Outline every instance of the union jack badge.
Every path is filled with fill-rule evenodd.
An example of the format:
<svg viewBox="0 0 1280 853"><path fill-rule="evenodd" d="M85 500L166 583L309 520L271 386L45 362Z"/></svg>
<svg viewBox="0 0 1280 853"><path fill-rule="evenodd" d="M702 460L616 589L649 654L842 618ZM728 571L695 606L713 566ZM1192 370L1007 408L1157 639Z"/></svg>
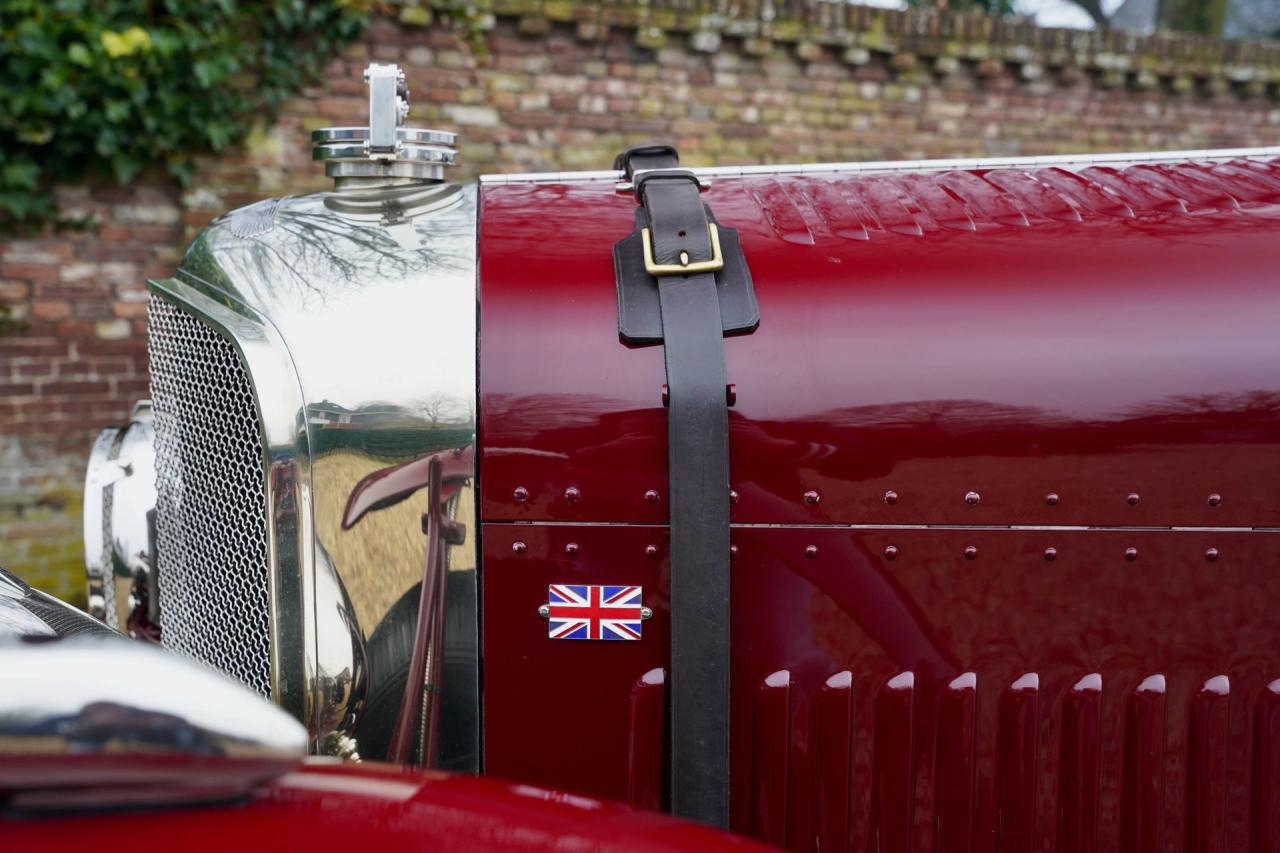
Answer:
<svg viewBox="0 0 1280 853"><path fill-rule="evenodd" d="M641 623L652 616L651 608L642 606L642 586L581 585L553 584L548 587L548 603L539 607L539 615L549 620L548 637L552 639L603 640L641 640Z"/></svg>

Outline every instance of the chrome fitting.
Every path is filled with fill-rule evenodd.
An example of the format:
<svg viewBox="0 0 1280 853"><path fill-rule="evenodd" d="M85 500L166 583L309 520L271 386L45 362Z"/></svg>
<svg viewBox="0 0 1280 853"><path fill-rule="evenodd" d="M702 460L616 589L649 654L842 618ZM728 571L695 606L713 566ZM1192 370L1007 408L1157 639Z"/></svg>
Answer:
<svg viewBox="0 0 1280 853"><path fill-rule="evenodd" d="M443 181L445 167L454 164L456 157L456 135L445 131L403 127L402 123L410 110L409 93L404 72L397 65L373 63L366 68L363 78L369 87L369 125L361 127L330 127L317 130L312 133L313 159L325 162L326 174L336 179L398 179L416 181Z"/></svg>

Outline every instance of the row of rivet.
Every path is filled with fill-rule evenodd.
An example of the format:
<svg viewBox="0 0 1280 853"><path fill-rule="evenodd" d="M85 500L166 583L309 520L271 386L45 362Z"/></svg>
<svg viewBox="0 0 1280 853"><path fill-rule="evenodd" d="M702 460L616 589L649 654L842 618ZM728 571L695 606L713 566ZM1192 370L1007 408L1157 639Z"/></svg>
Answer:
<svg viewBox="0 0 1280 853"><path fill-rule="evenodd" d="M883 551L884 558L894 560L899 556L900 550L896 545L887 545ZM974 560L978 555L978 548L974 545L967 545L962 552L965 559ZM804 548L804 555L809 559L816 559L819 554L818 546L810 544ZM512 546L513 554L520 555L527 553L527 544L523 541L515 541ZM1205 559L1210 562L1216 561L1220 555L1219 549L1211 547L1205 550ZM1043 553L1045 561L1054 561L1058 555L1058 550L1054 547L1046 547ZM570 542L564 546L564 553L569 556L576 556L580 550L578 544ZM1124 558L1130 562L1138 559L1138 548L1129 547L1124 550ZM658 557L659 551L657 545L649 544L644 549L645 555L651 559ZM730 557L735 558L738 553L738 546L730 545Z"/></svg>
<svg viewBox="0 0 1280 853"><path fill-rule="evenodd" d="M821 502L820 493L814 490L808 490L802 494L802 502L808 505L816 505ZM581 497L581 491L575 486L566 487L563 496L568 503L576 503ZM514 489L513 496L516 503L524 503L530 498L530 492L526 487L520 486ZM964 503L973 507L981 502L981 494L975 491L968 491L963 497ZM644 501L651 504L657 503L660 499L660 493L652 488L644 492L643 497ZM884 493L883 499L886 504L893 505L899 501L899 494L893 490L889 490ZM1050 506L1057 506L1060 501L1060 495L1054 491L1045 495L1045 503ZM1221 494L1213 493L1208 496L1206 502L1211 507L1217 507L1222 503ZM1141 499L1139 493L1129 493L1125 501L1131 506L1137 506ZM730 489L730 503L737 503L739 499L738 491Z"/></svg>

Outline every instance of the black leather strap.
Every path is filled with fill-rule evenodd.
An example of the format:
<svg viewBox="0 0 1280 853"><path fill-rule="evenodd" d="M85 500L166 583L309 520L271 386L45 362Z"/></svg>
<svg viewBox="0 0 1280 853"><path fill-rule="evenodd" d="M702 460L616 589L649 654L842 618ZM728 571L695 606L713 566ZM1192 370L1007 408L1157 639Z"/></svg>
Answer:
<svg viewBox="0 0 1280 853"><path fill-rule="evenodd" d="M621 321L626 281L644 283L657 291L669 397L668 428L669 455L671 664L670 668L671 770L671 807L673 814L721 827L728 826L729 782L729 474L724 323L716 272L649 275L642 261L636 270L635 234L615 246L615 268L618 275ZM643 210L637 225L649 228L652 260L662 266L711 260L710 216L700 199L697 178L679 170L674 148L651 146L625 151L617 162L632 181Z"/></svg>
<svg viewBox="0 0 1280 853"><path fill-rule="evenodd" d="M670 514L671 702L671 801L673 814L721 827L728 825L730 608L728 431L723 333L712 273L689 276L662 276L658 282L665 341L664 349L669 399L668 421Z"/></svg>
<svg viewBox="0 0 1280 853"><path fill-rule="evenodd" d="M662 143L647 143L628 147L616 156L613 168L624 172L628 180L632 179L635 172L648 169L661 168L672 168L678 166L679 158L677 150L673 146Z"/></svg>

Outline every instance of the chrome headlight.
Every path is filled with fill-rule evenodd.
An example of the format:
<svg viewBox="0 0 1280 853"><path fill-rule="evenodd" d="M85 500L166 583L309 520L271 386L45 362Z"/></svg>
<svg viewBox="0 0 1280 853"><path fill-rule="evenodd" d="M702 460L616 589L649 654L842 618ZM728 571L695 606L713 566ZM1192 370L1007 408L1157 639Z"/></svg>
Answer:
<svg viewBox="0 0 1280 853"><path fill-rule="evenodd" d="M89 612L123 634L129 632L131 623L136 632L146 632L146 625L158 625L157 600L154 589L156 478L153 417L149 400L136 403L130 421L125 427L102 430L93 447L86 476L84 500L84 533Z"/></svg>

